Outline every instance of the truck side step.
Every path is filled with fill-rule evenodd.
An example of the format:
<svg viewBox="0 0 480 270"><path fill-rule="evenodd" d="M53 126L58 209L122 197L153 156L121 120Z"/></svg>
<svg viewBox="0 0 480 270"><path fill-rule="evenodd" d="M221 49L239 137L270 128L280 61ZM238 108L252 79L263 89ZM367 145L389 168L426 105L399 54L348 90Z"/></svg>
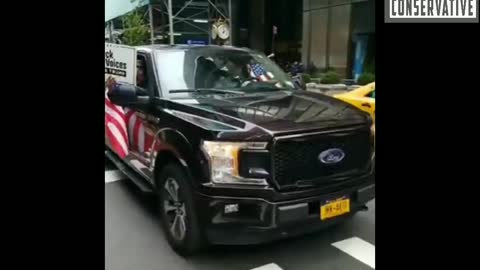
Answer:
<svg viewBox="0 0 480 270"><path fill-rule="evenodd" d="M125 165L123 161L113 153L109 150L105 150L105 154L108 159L123 173L135 184L137 185L139 189L143 192L149 193L153 193L154 191L153 186L145 180L132 169Z"/></svg>

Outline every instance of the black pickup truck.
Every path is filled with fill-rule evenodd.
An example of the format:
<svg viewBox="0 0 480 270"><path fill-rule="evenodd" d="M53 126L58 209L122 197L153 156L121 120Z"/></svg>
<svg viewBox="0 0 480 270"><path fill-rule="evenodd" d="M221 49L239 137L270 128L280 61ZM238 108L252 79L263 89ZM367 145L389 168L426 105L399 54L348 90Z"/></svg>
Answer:
<svg viewBox="0 0 480 270"><path fill-rule="evenodd" d="M124 121L125 131L113 130L106 124L106 155L144 192L155 192L158 196L161 219L169 244L180 254L192 254L208 244L256 244L314 231L345 220L360 210L366 210L366 203L375 197L375 156L372 120L367 114L346 103L331 97L298 88L280 68L263 54L248 49L222 46L151 45L137 48L137 86L116 83L106 93L106 101L113 103L116 109L106 111L110 118ZM124 138L123 147L128 150L120 155L113 145L119 146L119 138Z"/></svg>

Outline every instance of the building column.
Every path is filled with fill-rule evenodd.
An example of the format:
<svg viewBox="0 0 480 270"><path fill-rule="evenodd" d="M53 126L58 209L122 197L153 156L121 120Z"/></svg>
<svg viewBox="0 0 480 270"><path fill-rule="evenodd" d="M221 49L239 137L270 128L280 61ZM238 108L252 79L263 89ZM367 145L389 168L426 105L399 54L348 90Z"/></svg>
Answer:
<svg viewBox="0 0 480 270"><path fill-rule="evenodd" d="M250 29L250 33L249 37L250 41L250 46L252 49L264 52L265 50L265 0L250 0L250 17L249 21Z"/></svg>
<svg viewBox="0 0 480 270"><path fill-rule="evenodd" d="M307 67L311 60L311 44L312 28L312 24L311 13L309 12L303 12L302 10L302 18L303 22L302 33L302 47L301 52L302 62L305 68L306 67ZM303 10L307 10L310 9L310 0L303 0Z"/></svg>

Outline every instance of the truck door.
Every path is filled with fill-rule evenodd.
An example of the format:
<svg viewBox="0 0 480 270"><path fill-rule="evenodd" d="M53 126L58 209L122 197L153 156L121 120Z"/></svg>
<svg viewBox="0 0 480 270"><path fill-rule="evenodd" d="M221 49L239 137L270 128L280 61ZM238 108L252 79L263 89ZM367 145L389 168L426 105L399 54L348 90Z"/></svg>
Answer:
<svg viewBox="0 0 480 270"><path fill-rule="evenodd" d="M127 160L132 166L149 179L151 179L151 173L148 169L150 165L150 153L152 152L154 133L153 127L151 123L150 104L135 104L125 109L125 119L129 142L129 153L127 157ZM156 82L152 66L152 60L149 54L141 52L137 52L137 86L146 89L152 97L156 88Z"/></svg>

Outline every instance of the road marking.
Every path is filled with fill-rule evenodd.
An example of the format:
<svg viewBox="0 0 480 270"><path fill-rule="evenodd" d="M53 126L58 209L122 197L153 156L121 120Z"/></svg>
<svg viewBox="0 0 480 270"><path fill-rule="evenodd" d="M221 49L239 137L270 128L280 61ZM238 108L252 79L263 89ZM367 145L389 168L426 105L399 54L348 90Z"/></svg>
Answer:
<svg viewBox="0 0 480 270"><path fill-rule="evenodd" d="M375 246L357 237L353 237L337 242L331 244L337 248L358 260L371 267L375 270Z"/></svg>
<svg viewBox="0 0 480 270"><path fill-rule="evenodd" d="M269 263L271 264L267 264L250 270L284 270L278 266L278 265L274 263Z"/></svg>
<svg viewBox="0 0 480 270"><path fill-rule="evenodd" d="M118 170L112 170L108 171L105 171L105 183L109 183L121 180L126 179L126 176Z"/></svg>

